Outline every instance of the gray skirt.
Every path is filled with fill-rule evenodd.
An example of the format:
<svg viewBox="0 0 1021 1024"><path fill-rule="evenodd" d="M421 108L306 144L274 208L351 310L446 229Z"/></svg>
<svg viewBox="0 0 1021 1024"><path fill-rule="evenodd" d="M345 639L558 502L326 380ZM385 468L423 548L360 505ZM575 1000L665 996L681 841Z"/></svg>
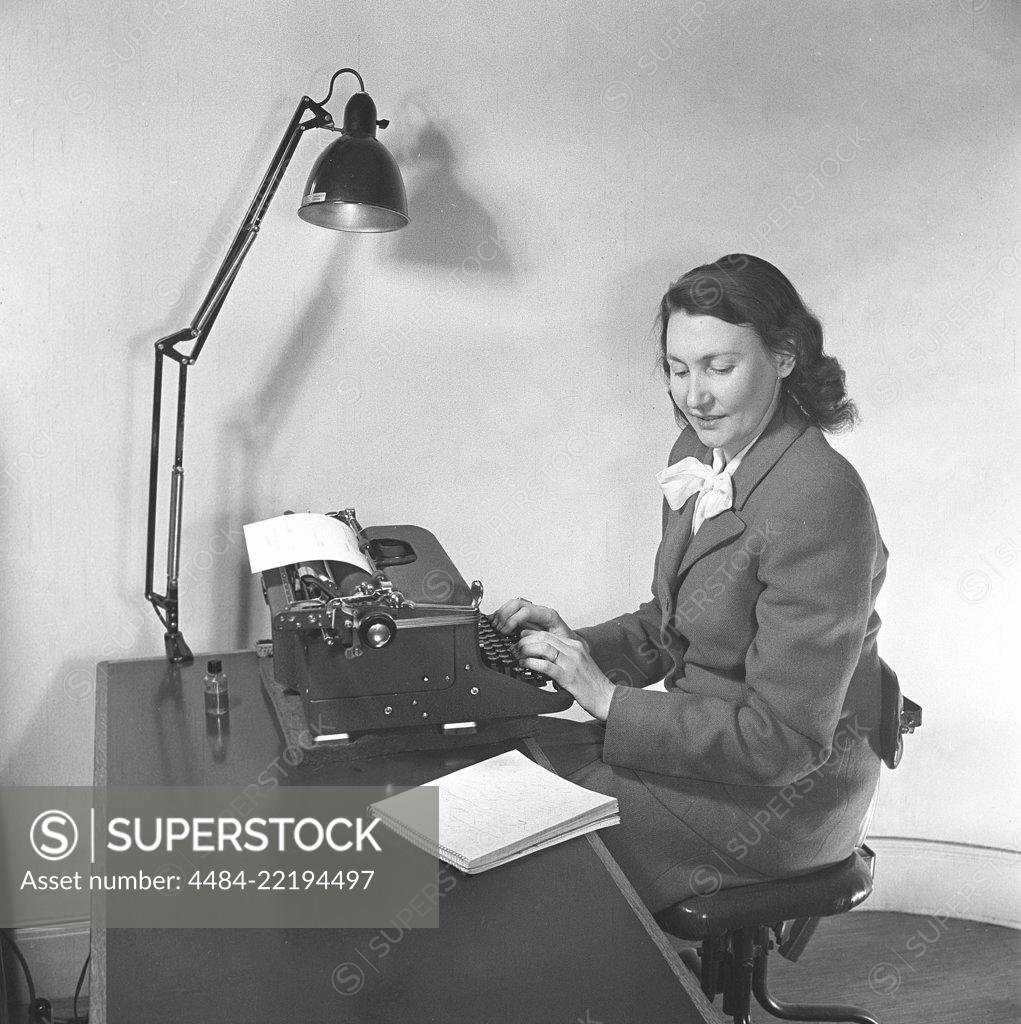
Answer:
<svg viewBox="0 0 1021 1024"><path fill-rule="evenodd" d="M811 806L808 795L800 803L789 796L782 822L775 819L785 806L776 804L777 791L771 787L733 787L691 780L690 801L684 815L667 808L642 779L647 773L605 764L601 759L604 731L600 724L592 721L541 745L557 773L584 787L618 798L621 824L599 830L599 835L648 908L654 913L693 895L710 895L722 889L806 873L844 860L860 842L878 780L880 762L865 742L836 753L833 760L816 770L840 774L842 798L836 807ZM798 831L797 814L812 822L810 831Z"/></svg>

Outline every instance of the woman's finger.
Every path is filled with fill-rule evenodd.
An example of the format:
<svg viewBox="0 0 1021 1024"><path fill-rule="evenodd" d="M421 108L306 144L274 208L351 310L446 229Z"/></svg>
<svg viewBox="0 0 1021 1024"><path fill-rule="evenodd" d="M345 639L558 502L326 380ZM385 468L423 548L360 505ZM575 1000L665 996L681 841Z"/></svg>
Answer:
<svg viewBox="0 0 1021 1024"><path fill-rule="evenodd" d="M543 632L537 632L521 637L516 647L519 658L544 659L550 666L558 663L565 653L564 648L557 644L551 634Z"/></svg>
<svg viewBox="0 0 1021 1024"><path fill-rule="evenodd" d="M530 602L523 598L518 597L510 600L504 603L492 616L493 623L496 628L504 632L510 632L507 628L507 623L512 615L516 613L523 607L529 606Z"/></svg>
<svg viewBox="0 0 1021 1024"><path fill-rule="evenodd" d="M535 616L534 611L535 606L527 603L506 618L503 629L505 633L511 633L534 621Z"/></svg>
<svg viewBox="0 0 1021 1024"><path fill-rule="evenodd" d="M556 610L546 606L536 604L523 598L517 598L505 603L492 616L493 625L501 632L507 634L524 629L550 631L557 630L559 634L566 635L570 632Z"/></svg>
<svg viewBox="0 0 1021 1024"><path fill-rule="evenodd" d="M542 657L529 657L520 660L519 665L534 672L547 676L562 684L563 680L563 675L562 671L556 664L549 661Z"/></svg>
<svg viewBox="0 0 1021 1024"><path fill-rule="evenodd" d="M556 614L546 607L528 602L507 618L504 625L504 631L510 633L520 629L528 628L545 630L549 628L550 619Z"/></svg>

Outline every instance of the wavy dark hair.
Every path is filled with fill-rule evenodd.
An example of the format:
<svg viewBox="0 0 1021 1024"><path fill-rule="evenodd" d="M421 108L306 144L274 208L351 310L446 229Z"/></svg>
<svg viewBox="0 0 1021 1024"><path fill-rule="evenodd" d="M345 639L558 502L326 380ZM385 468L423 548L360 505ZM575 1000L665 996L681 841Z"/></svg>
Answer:
<svg viewBox="0 0 1021 1024"><path fill-rule="evenodd" d="M836 358L824 354L822 327L786 276L772 264L754 256L739 253L724 256L712 263L694 268L669 287L662 299L656 322L659 332L661 362L664 373L669 373L666 360L667 328L670 315L676 311L715 317L729 323L753 328L766 348L779 355L794 355L794 369L782 383L782 401L793 401L814 425L831 433L852 427L859 414L845 387L845 372Z"/></svg>

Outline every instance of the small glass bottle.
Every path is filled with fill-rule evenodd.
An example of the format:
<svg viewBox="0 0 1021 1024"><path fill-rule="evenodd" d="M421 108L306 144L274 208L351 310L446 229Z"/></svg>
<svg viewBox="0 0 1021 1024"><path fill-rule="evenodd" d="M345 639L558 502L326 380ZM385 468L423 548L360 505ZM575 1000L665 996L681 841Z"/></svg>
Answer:
<svg viewBox="0 0 1021 1024"><path fill-rule="evenodd" d="M227 679L222 670L221 660L210 660L207 664L207 673L204 677L205 709L207 715L219 717L228 713L229 709Z"/></svg>

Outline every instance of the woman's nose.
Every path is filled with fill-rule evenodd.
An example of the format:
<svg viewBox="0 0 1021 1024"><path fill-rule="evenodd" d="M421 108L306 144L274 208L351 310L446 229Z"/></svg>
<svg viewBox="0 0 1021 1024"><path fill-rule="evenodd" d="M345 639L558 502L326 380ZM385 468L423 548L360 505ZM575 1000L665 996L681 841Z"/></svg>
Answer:
<svg viewBox="0 0 1021 1024"><path fill-rule="evenodd" d="M689 408L695 410L705 409L711 406L713 399L706 382L705 377L692 373L689 378L686 399L686 403Z"/></svg>

